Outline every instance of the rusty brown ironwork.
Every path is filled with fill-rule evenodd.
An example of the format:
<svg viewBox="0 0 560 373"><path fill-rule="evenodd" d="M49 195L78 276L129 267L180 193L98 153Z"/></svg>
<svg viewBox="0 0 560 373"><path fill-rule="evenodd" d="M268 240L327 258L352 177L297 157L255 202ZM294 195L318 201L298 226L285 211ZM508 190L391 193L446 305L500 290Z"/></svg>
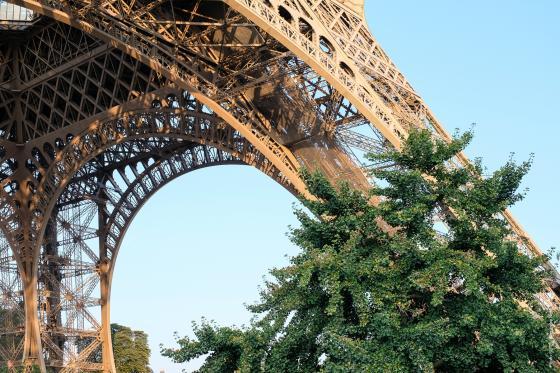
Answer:
<svg viewBox="0 0 560 373"><path fill-rule="evenodd" d="M115 372L110 335L110 288L120 244L135 214L158 189L177 177L199 168L239 163L255 167L297 195L309 195L297 171L303 166L322 170L331 181L348 180L358 189L370 186L362 154L399 146L411 127L429 128L435 136L449 141L450 136L369 32L363 15L363 0L95 0L0 0L0 218L0 298L3 316L0 322L0 362L10 371L38 364L41 371L74 372L94 371ZM521 250L530 256L541 252L507 210L504 215L514 231ZM556 307L557 295L552 289L536 296L547 307ZM462 154L454 161L457 168L469 161Z"/></svg>

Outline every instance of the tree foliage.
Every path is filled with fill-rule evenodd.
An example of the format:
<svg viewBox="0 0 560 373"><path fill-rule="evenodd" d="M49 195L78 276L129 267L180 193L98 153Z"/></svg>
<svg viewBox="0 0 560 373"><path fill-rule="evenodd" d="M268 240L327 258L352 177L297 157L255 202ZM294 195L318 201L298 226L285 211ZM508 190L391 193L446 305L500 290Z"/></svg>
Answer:
<svg viewBox="0 0 560 373"><path fill-rule="evenodd" d="M111 330L114 358L117 372L122 373L151 373L152 371L149 366L150 350L148 346L148 337L146 333L142 331L133 331L131 328L117 324L111 324Z"/></svg>
<svg viewBox="0 0 560 373"><path fill-rule="evenodd" d="M548 273L541 268L546 257L531 257L521 254L508 226L499 213L524 197L517 189L531 162L518 165L511 160L487 178L480 177L483 169L479 161L467 168L451 168L448 162L471 141L471 133L456 137L450 144L434 140L428 131L411 132L402 150L368 156L374 161L388 166L375 169L372 175L379 181L367 196L345 184L333 187L320 174L303 172L304 179L317 200L303 202L309 211L296 210L301 226L291 231L292 241L301 248L301 253L292 258L289 266L270 271L272 279L265 283L259 303L248 307L256 315L248 328L219 327L206 321L194 325L195 338L178 338L178 348L163 349L162 353L178 363L208 355L199 372L314 372L390 372L429 371L444 372L499 371L554 372L551 362L560 357L559 350L550 338L552 327L558 323L558 315L541 308L533 296L544 290Z"/></svg>

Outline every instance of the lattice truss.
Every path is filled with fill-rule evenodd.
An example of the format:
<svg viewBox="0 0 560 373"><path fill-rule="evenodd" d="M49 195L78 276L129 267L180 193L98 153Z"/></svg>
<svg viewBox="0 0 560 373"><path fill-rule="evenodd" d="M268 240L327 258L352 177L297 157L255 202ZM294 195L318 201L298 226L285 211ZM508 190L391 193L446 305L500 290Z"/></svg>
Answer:
<svg viewBox="0 0 560 373"><path fill-rule="evenodd" d="M218 149L190 142L173 140L166 138L152 138L145 141L130 142L115 146L83 167L61 196L47 231L39 266L39 278L40 320L44 328L42 332L46 360L49 366L62 368L66 371L102 370L102 352L101 317L100 278L107 270L107 263L111 261L133 216L147 199L169 181L190 171L204 167L227 164L245 164L238 157ZM99 235L101 230L105 230L106 234Z"/></svg>
<svg viewBox="0 0 560 373"><path fill-rule="evenodd" d="M1 306L9 316L0 320L0 358L8 369L34 364L60 372L114 371L109 329L109 291L120 244L129 224L147 199L168 182L192 170L215 165L244 164L254 166L296 194L307 193L297 172L301 166L321 169L332 181L344 179L363 189L371 182L362 168L391 166L368 164L365 154L399 146L411 127L429 127L435 136L449 140L449 136L371 35L360 12L360 1L334 0L142 0L54 1L15 0L0 3L0 219L3 235L0 244ZM521 251L538 254L538 249L506 211ZM552 291L538 297L548 307L553 307L557 295ZM469 162L461 155L452 166L459 167ZM1 10L16 3L26 8L11 8L11 16Z"/></svg>
<svg viewBox="0 0 560 373"><path fill-rule="evenodd" d="M95 298L95 293L99 294L99 279L97 267L99 263L97 217L97 205L89 201L81 201L74 204L65 206L55 211L47 229L40 261L39 274L39 317L43 327L42 336L47 362L54 367L70 367L75 361L90 362L93 368L99 370L103 367L94 365L101 341L98 337L98 331L101 327L98 313L93 307L100 305L99 298ZM91 362L86 358L92 355L95 361Z"/></svg>
<svg viewBox="0 0 560 373"><path fill-rule="evenodd" d="M8 368L15 368L19 366L22 360L23 352L23 336L25 321L25 316L23 312L23 298L22 285L19 277L17 265L15 261L9 244L3 235L0 235L0 338L0 358Z"/></svg>

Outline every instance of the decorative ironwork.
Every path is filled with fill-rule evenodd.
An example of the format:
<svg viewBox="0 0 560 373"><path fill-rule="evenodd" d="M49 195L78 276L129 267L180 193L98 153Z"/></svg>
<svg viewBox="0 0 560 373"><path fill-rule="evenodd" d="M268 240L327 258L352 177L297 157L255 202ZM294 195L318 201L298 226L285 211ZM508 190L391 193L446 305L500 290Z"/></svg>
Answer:
<svg viewBox="0 0 560 373"><path fill-rule="evenodd" d="M215 165L246 164L257 168L296 194L308 195L297 171L303 166L321 169L331 180L344 179L363 189L371 184L362 168L380 166L364 164L364 153L399 146L411 127L427 127L438 137L449 140L446 132L367 29L360 0L195 0L191 1L53 0L9 0L0 4L0 69L0 292L3 313L0 326L0 361L10 370L37 365L44 371L76 372L91 371L114 372L109 324L110 285L120 244L132 219L148 198L166 183L192 170ZM505 214L523 251L531 255L541 252L506 210ZM554 307L558 299L553 291L538 297L547 306ZM461 154L454 165L462 167L469 161Z"/></svg>

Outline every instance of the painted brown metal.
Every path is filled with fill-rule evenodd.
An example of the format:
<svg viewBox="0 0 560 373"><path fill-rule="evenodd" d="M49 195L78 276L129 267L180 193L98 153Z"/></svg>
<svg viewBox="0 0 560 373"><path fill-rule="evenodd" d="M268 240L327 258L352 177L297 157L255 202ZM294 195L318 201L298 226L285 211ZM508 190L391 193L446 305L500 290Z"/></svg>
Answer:
<svg viewBox="0 0 560 373"><path fill-rule="evenodd" d="M131 221L147 199L166 183L190 171L214 165L246 164L257 168L297 195L308 195L297 171L302 166L321 169L332 181L346 180L359 188L367 188L370 183L363 169L363 153L391 147L399 148L410 127L429 127L435 136L448 140L449 135L371 35L364 20L363 0L133 0L61 1L53 0L9 0L24 9L25 20L0 20L0 281L2 302L12 315L0 324L0 359L10 370L33 365L60 372L115 371L110 336L110 287L120 244ZM509 213L505 212L523 251L530 255L541 252ZM555 308L556 294L552 291L537 298ZM457 168L469 162L462 154L456 161Z"/></svg>

